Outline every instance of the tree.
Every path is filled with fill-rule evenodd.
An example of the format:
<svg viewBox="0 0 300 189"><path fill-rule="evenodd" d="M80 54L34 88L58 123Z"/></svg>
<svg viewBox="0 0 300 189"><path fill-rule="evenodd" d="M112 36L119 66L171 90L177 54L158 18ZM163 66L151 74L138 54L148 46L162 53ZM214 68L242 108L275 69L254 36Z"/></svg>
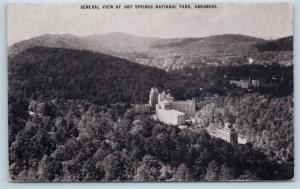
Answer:
<svg viewBox="0 0 300 189"><path fill-rule="evenodd" d="M181 163L177 169L174 177L176 181L191 181L192 177L190 173L190 171L186 164L185 163Z"/></svg>
<svg viewBox="0 0 300 189"><path fill-rule="evenodd" d="M196 160L193 166L194 173L194 177L196 177L202 179L205 177L206 171L207 166L209 163L213 158L213 157L210 151L209 151L205 148L200 154L198 158Z"/></svg>
<svg viewBox="0 0 300 189"><path fill-rule="evenodd" d="M234 169L230 167L226 164L224 164L226 163L222 164L219 177L219 180L227 181L229 180L233 180L234 178Z"/></svg>
<svg viewBox="0 0 300 189"><path fill-rule="evenodd" d="M208 168L206 170L206 174L204 178L206 180L210 181L214 181L219 179L220 170L220 166L218 162L214 160L210 162Z"/></svg>
<svg viewBox="0 0 300 189"><path fill-rule="evenodd" d="M135 174L134 180L139 181L157 181L160 175L160 171L161 167L159 162L157 159L150 155L145 155L142 160L142 161L140 165L137 169L136 176Z"/></svg>
<svg viewBox="0 0 300 189"><path fill-rule="evenodd" d="M122 178L122 165L119 157L116 156L112 154L108 154L104 159L102 163L105 173L105 180L121 180Z"/></svg>
<svg viewBox="0 0 300 189"><path fill-rule="evenodd" d="M253 181L258 180L260 179L254 175L251 171L247 170L245 170L243 174L239 176L237 180L244 180L242 181L253 180L251 181L255 180Z"/></svg>
<svg viewBox="0 0 300 189"><path fill-rule="evenodd" d="M39 169L38 167L39 173L39 180L50 181L57 179L61 176L62 176L62 166L61 162L58 161L51 158L46 155L42 158L42 159L39 164Z"/></svg>
<svg viewBox="0 0 300 189"><path fill-rule="evenodd" d="M170 180L170 178L171 180L174 174L174 169L171 169L173 168L169 165L163 165L160 171L160 175L159 180L166 181Z"/></svg>

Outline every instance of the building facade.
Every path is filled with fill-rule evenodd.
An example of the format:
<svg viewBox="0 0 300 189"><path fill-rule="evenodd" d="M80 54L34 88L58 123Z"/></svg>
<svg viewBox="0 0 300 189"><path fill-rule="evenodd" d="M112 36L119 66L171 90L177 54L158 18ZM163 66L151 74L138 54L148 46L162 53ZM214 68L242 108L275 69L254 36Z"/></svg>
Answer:
<svg viewBox="0 0 300 189"><path fill-rule="evenodd" d="M236 129L228 128L226 124L226 126L222 128L223 127L211 128L209 127L207 130L210 135L214 137L219 138L230 143L237 144L239 143L238 138L238 133L234 130Z"/></svg>
<svg viewBox="0 0 300 189"><path fill-rule="evenodd" d="M175 125L183 125L185 122L185 114L181 112L171 109L167 109L159 108L159 105L155 105L157 106L156 111L156 116L158 120L166 124Z"/></svg>

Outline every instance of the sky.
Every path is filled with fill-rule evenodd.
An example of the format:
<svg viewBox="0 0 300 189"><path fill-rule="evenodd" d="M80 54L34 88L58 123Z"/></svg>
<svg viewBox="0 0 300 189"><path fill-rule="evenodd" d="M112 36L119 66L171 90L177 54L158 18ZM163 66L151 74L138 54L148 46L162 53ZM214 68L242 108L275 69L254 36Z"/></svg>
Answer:
<svg viewBox="0 0 300 189"><path fill-rule="evenodd" d="M45 34L72 34L82 36L115 32L122 32L140 36L167 38L200 37L222 34L240 34L269 39L273 39L293 35L293 8L291 4L283 3L275 3L253 4L217 4L217 8L205 9L206 8L196 9L133 9L102 9L99 3L100 9L80 9L81 4L9 4L7 7L7 44L11 45L17 42Z"/></svg>

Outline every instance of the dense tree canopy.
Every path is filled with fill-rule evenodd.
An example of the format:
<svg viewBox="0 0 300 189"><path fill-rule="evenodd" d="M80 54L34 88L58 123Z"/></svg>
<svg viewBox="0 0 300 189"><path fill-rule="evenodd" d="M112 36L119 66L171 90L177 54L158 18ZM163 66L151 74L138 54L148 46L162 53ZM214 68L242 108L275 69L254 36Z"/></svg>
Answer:
<svg viewBox="0 0 300 189"><path fill-rule="evenodd" d="M32 109L38 114L27 117L24 127L12 135L14 136L10 145L10 171L12 180L69 181L108 181L112 180L119 181L131 180L142 181L157 181L161 180L180 181L215 180L242 179L287 179L292 178L292 166L284 166L268 159L263 153L256 150L249 145L232 145L219 139L213 139L202 129L197 132L166 125L152 120L147 116L134 116L133 122L124 116L114 119L113 113L110 109L81 101L48 101L44 102L34 102L38 104L48 104L42 109ZM47 110L46 106L51 107L52 111ZM22 114L18 118L22 119Z"/></svg>

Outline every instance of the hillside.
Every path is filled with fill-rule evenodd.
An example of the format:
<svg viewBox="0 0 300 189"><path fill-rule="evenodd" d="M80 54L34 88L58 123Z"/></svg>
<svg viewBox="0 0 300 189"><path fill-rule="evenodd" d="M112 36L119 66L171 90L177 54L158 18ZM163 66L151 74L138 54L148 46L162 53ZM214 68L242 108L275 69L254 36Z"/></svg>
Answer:
<svg viewBox="0 0 300 189"><path fill-rule="evenodd" d="M9 48L9 56L11 57L29 48L36 46L52 47L67 48L93 51L123 58L141 64L168 70L181 68L186 66L191 67L197 67L203 65L220 65L224 66L234 64L247 64L247 57L256 56L259 50L259 44L264 44L268 42L262 39L243 35L230 34L211 36L199 38L184 38L168 39L145 37L143 37L117 32L107 34L86 36L82 37L68 34L60 35L44 35L20 42L13 45ZM261 53L257 59L259 59L265 54ZM292 44L294 41L287 41L288 44ZM259 63L264 63L264 59L257 62ZM290 54L287 59L291 59ZM274 58L268 61L274 61ZM285 64L288 60L282 63Z"/></svg>
<svg viewBox="0 0 300 189"><path fill-rule="evenodd" d="M256 48L260 51L292 51L293 49L293 36L289 36L287 37L281 38L276 40L272 40L261 43L256 44Z"/></svg>
<svg viewBox="0 0 300 189"><path fill-rule="evenodd" d="M91 102L95 102L99 104L104 104L108 102L114 103L119 101L130 102L139 102L148 100L148 92L152 86L161 86L167 75L164 71L154 68L148 67L127 61L123 59L89 51L59 48L39 47L34 47L24 51L9 59L9 93L15 96L21 96L28 98L36 96L47 99L61 98L66 99L85 99Z"/></svg>

